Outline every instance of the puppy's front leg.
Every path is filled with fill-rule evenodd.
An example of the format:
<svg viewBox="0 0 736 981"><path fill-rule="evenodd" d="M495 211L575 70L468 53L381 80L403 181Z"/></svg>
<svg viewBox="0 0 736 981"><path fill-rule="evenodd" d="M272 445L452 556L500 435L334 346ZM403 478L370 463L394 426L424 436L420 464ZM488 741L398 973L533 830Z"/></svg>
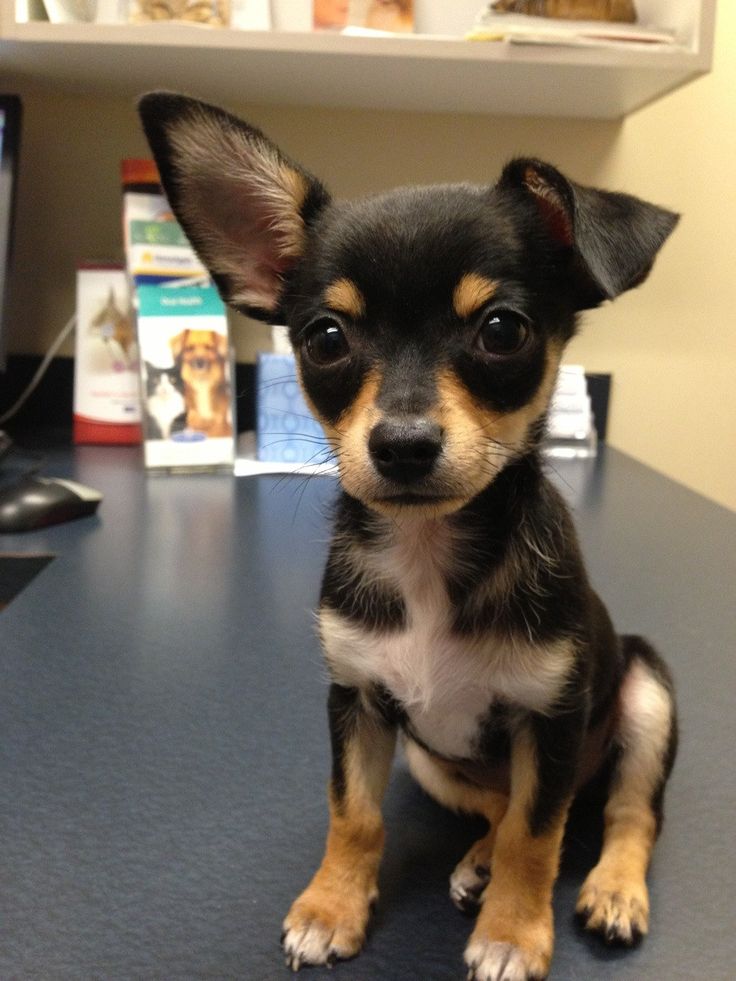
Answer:
<svg viewBox="0 0 736 981"><path fill-rule="evenodd" d="M566 819L572 795L572 760L570 770L546 755L545 748L550 743L529 725L514 737L511 760L511 794L508 808L499 826L492 857L492 879L484 894L478 920L464 954L473 981L537 981L547 976L553 948L552 888L558 872L560 851Z"/></svg>
<svg viewBox="0 0 736 981"><path fill-rule="evenodd" d="M380 806L388 779L395 746L396 732L381 716L366 705L358 689L342 687L332 684L328 704L333 763L329 792L330 823L323 861L308 887L293 904L284 922L283 944L288 964L295 970L304 964L323 964L354 956L362 947L371 906L378 897L377 878L384 838L383 824Z"/></svg>

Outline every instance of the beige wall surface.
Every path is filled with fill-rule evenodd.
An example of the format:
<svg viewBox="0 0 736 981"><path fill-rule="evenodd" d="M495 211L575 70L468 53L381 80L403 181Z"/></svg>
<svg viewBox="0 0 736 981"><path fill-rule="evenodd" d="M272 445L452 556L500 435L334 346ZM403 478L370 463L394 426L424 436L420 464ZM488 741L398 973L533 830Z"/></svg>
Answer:
<svg viewBox="0 0 736 981"><path fill-rule="evenodd" d="M583 334L573 342L568 359L582 362L590 370L613 371L614 389L609 442L731 509L736 507L736 288L736 247L731 236L736 223L736 60L729 48L736 33L736 5L720 5L715 72L621 122L607 122L252 106L234 90L229 107L268 132L286 151L322 178L337 197L359 195L401 184L452 180L492 181L508 157L526 153L549 159L576 180L628 191L683 212L683 222L664 249L646 286L585 317ZM75 271L78 260L121 257L119 161L124 157L148 154L132 105L122 98L69 94L17 85L26 107L14 282L10 306L13 317L10 352L42 353L73 310ZM234 334L240 360L249 359L268 342L266 329L236 318ZM0 86L10 92L14 80L5 77Z"/></svg>
<svg viewBox="0 0 736 981"><path fill-rule="evenodd" d="M613 370L615 387L609 442L659 470L732 509L736 509L736 189L736 3L719 3L714 72L626 119L598 175L603 185L625 189L682 212L682 219L644 287L587 316L588 328L572 344L569 354L592 370Z"/></svg>

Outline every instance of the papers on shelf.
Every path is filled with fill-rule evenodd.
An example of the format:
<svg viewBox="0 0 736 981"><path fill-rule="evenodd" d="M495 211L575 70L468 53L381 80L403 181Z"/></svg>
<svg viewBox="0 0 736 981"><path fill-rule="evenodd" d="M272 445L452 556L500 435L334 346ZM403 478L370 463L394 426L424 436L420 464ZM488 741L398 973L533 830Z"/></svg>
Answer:
<svg viewBox="0 0 736 981"><path fill-rule="evenodd" d="M581 47L620 46L675 47L678 43L675 31L638 24L615 23L600 21L565 20L517 14L498 14L488 10L481 13L475 25L466 36L471 41L505 41L516 44L548 45Z"/></svg>

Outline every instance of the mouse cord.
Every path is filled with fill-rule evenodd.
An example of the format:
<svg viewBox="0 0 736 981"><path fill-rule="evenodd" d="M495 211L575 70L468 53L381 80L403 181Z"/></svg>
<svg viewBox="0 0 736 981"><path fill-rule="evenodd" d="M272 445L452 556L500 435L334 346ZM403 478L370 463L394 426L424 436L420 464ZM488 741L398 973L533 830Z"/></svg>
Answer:
<svg viewBox="0 0 736 981"><path fill-rule="evenodd" d="M2 425L14 416L22 407L37 387L47 370L52 360L63 343L75 327L77 318L75 313L69 319L51 345L34 375L25 390L11 408L6 411L0 418L0 425Z"/></svg>

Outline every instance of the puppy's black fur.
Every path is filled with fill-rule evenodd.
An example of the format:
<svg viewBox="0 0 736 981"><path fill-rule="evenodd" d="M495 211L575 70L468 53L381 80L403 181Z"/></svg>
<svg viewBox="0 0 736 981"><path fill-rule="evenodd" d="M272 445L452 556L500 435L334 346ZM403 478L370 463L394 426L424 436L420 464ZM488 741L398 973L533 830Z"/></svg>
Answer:
<svg viewBox="0 0 736 981"><path fill-rule="evenodd" d="M579 186L537 159L510 162L496 184L404 189L350 204L335 204L321 183L283 155L263 134L220 109L163 92L145 97L140 110L172 206L228 302L255 317L289 324L303 387L337 454L343 490L321 595L320 631L333 682L328 703L333 755L329 831L324 862L285 920L284 948L291 967L355 955L361 946L376 887L383 835L380 807L398 730L402 732L411 769L425 788L446 805L486 816L490 829L453 872L450 895L461 908L481 904L465 957L472 976L482 981L544 977L553 949L551 898L567 811L575 795L597 772L610 771L602 857L582 888L577 910L586 925L613 942L632 943L648 929L647 866L662 814L662 796L677 744L674 699L668 669L640 637L617 638L603 604L589 584L567 508L544 474L538 447L562 349L576 330L577 314L642 283L677 219L672 213L629 196Z"/></svg>

